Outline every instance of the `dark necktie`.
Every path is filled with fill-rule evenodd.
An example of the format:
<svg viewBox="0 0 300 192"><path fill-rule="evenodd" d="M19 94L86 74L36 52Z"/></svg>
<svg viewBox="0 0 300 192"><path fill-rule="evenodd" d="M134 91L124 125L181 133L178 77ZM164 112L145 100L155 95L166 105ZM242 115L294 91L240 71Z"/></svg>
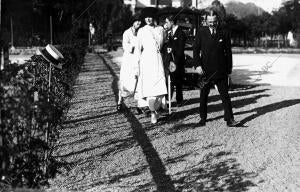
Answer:
<svg viewBox="0 0 300 192"><path fill-rule="evenodd" d="M212 29L212 38L215 38L216 34L216 29Z"/></svg>
<svg viewBox="0 0 300 192"><path fill-rule="evenodd" d="M169 30L167 39L170 41L172 37L172 31L170 31Z"/></svg>

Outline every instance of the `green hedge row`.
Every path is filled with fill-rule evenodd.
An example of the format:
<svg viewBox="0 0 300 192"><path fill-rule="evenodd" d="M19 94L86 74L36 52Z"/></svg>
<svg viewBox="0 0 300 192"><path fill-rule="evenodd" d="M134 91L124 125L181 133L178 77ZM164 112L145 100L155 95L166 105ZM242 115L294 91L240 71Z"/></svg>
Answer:
<svg viewBox="0 0 300 192"><path fill-rule="evenodd" d="M41 55L33 55L29 61L22 65L13 64L6 66L4 70L0 71L0 128L0 188L11 187L23 187L36 188L48 184L48 179L55 176L57 163L52 156L53 147L59 136L58 130L61 126L72 95L72 87L79 72L84 59L85 51L84 46L78 44L76 45L62 46L58 48L64 56L63 65L62 70L51 66L51 84L49 89L49 64Z"/></svg>

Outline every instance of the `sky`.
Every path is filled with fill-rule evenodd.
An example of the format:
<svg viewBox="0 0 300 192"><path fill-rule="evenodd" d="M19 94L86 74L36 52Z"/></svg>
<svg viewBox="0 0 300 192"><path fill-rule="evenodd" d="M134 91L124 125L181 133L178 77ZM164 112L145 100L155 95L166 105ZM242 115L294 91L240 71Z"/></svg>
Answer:
<svg viewBox="0 0 300 192"><path fill-rule="evenodd" d="M240 1L238 2L246 3L251 2L262 8L266 11L271 13L273 9L274 10L275 8L275 10L279 8L282 2L286 0L234 0L235 1ZM222 4L225 4L230 1L233 1L233 0L219 0ZM207 4L206 3L210 4L211 2L211 0L202 0L203 4Z"/></svg>
<svg viewBox="0 0 300 192"><path fill-rule="evenodd" d="M251 2L262 8L266 11L271 12L274 8L275 10L279 8L282 2L282 0L237 0L243 3L246 3ZM219 0L222 2L226 3L230 1L231 0Z"/></svg>

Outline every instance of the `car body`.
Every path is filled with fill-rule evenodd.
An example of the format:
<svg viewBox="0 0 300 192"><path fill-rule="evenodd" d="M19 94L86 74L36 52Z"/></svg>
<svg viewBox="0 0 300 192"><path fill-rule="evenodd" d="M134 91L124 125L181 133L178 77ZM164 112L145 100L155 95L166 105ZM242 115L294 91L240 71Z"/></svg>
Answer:
<svg viewBox="0 0 300 192"><path fill-rule="evenodd" d="M186 8L173 8L169 7L167 8L159 9L158 12L158 23L159 25L163 25L167 16L172 15L177 17L177 25L178 25L182 28L186 35L187 39L185 47L185 64L184 85L191 88L194 87L198 87L197 84L199 76L195 71L193 67L192 48L198 29L205 24L204 16L206 12L204 10L200 10L194 9L194 10Z"/></svg>

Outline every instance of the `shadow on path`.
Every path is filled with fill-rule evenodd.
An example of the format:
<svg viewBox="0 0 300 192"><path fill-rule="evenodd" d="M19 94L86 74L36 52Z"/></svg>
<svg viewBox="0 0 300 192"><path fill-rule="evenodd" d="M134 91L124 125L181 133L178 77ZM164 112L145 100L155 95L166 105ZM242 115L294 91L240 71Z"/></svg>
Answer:
<svg viewBox="0 0 300 192"><path fill-rule="evenodd" d="M230 92L229 94L231 99L237 97L239 97L251 95L262 93L263 93L269 90L270 89L262 89L258 90L252 90L246 91L240 92L242 91L234 92ZM186 105L197 104L199 104L200 100L200 90L199 93L199 97L190 99L186 101ZM217 95L210 95L208 99L208 103L211 102L221 101L219 93L215 94Z"/></svg>
<svg viewBox="0 0 300 192"><path fill-rule="evenodd" d="M129 120L133 132L133 136L134 138L138 143L142 149L143 152L149 165L151 174L156 185L158 191L171 192L175 192L175 188L169 175L166 174L166 169L156 150L155 150L142 125L134 115L130 111L130 109L125 106L125 111L124 113L125 117ZM109 70L114 79L112 83L112 88L115 95L116 97L118 94L118 78L114 71L110 65L106 63L105 59L103 58L99 55L99 56L103 61Z"/></svg>
<svg viewBox="0 0 300 192"><path fill-rule="evenodd" d="M266 114L267 113L272 112L288 107L295 105L300 103L300 99L293 99L289 100L286 100L274 103L260 107L254 109L241 112L235 113L236 114L242 114L251 113L255 112L256 113L249 116L242 120L241 119L241 124L244 124L258 117Z"/></svg>
<svg viewBox="0 0 300 192"><path fill-rule="evenodd" d="M180 121L191 115L198 114L199 112L199 108L198 106L193 108L173 113L171 116L167 116L160 119L166 123L168 123L174 121ZM232 101L232 106L235 108L241 108L243 107L257 102L258 99L265 97L269 97L271 95L265 94L261 94L259 95L254 95L253 97L236 100ZM221 111L223 110L223 106L222 103L217 103L219 104L209 104L208 107L208 113L211 113ZM249 94L253 94L252 90ZM191 126L191 128L193 127L195 126ZM179 127L175 128L178 129ZM207 120L210 121L210 119Z"/></svg>
<svg viewBox="0 0 300 192"><path fill-rule="evenodd" d="M92 116L88 116L83 118L74 119L76 118L70 120L66 120L64 123L65 125L70 124L77 123L94 120L102 118L108 116L115 114L117 112L109 112L111 113L106 113Z"/></svg>
<svg viewBox="0 0 300 192"><path fill-rule="evenodd" d="M221 151L216 153L209 153L197 164L193 166L189 167L184 171L176 174L175 177L178 178L174 181L178 186L178 191L199 191L203 192L218 191L231 191L235 192L248 191L249 187L257 186L250 180L258 175L257 173L249 172L245 172L240 166L236 159L229 157L227 157L233 154L230 152Z"/></svg>
<svg viewBox="0 0 300 192"><path fill-rule="evenodd" d="M293 106L294 105L300 104L300 99L293 99L289 100L286 100L274 103L260 107L250 110L238 112L234 113L234 115L238 115L250 113L255 113L241 120L240 121L240 127L245 127L244 124L253 120L260 116L264 115L268 113L276 111L284 108ZM179 125L173 128L175 130L171 130L175 132L177 131L181 131L185 129L189 129L194 128L197 126L197 123L191 123L189 124ZM223 118L223 116L216 116L218 117L210 118L206 121L211 121L218 120Z"/></svg>

